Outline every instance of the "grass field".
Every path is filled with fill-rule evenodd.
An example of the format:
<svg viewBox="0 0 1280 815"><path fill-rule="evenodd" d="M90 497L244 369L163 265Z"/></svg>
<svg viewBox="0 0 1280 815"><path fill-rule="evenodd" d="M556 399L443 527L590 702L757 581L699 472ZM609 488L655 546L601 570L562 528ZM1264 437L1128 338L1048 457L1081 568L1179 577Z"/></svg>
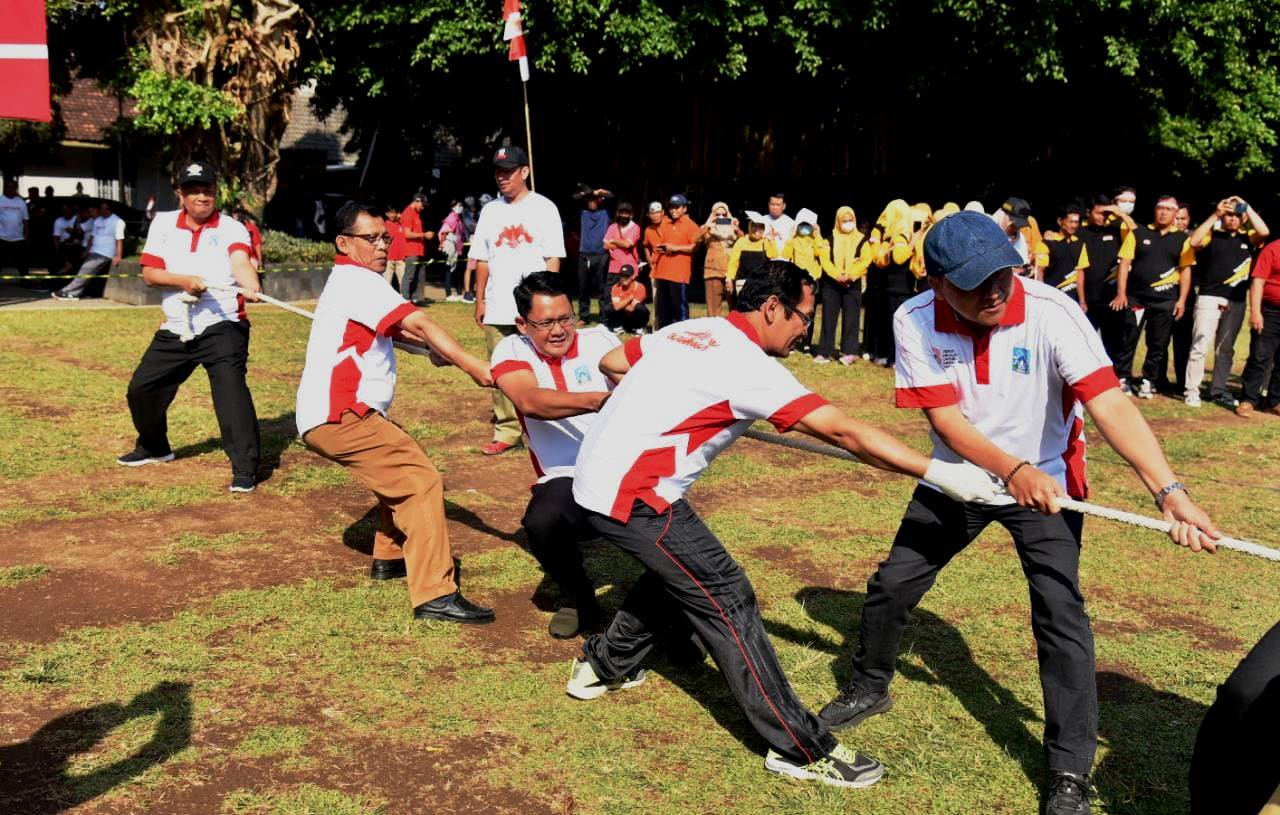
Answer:
<svg viewBox="0 0 1280 815"><path fill-rule="evenodd" d="M376 584L366 578L374 519L371 495L294 440L292 410L308 324L291 315L256 306L250 373L271 476L253 496L232 496L203 373L194 375L169 412L176 462L132 471L112 462L133 443L124 386L160 316L157 309L0 312L0 812L329 813L509 812L652 813L1026 813L1036 811L1042 774L1042 708L1026 588L1006 532L992 528L947 569L907 629L892 713L868 721L844 741L887 763L887 778L871 790L843 793L776 780L762 770L763 744L746 725L712 664L677 668L656 654L647 685L614 698L575 703L562 690L577 642L555 642L544 633L555 599L517 531L532 472L524 453L486 459L488 398L460 374L404 357L394 416L422 443L445 474L447 511L465 592L499 611L496 625L471 628L413 623L403 581ZM1081 575L1097 638L1102 743L1096 770L1100 812L1177 813L1187 810L1186 776L1196 728L1220 681L1280 614L1276 565L1237 554L1193 555L1152 534L1090 520ZM784 667L804 701L820 707L846 676L868 577L886 550L913 485L877 471L743 441L713 465L690 499L752 576ZM1280 474L1280 421L1158 399L1141 404L1194 495L1232 534L1275 545ZM846 369L794 359L786 364L836 403L924 448L924 421L891 405L892 373L864 365ZM1146 512L1146 494L1118 457L1098 443L1092 450L1090 476L1098 502ZM588 565L607 607L616 607L638 569L604 544L591 544ZM482 337L462 305L436 305L430 312L480 352Z"/></svg>

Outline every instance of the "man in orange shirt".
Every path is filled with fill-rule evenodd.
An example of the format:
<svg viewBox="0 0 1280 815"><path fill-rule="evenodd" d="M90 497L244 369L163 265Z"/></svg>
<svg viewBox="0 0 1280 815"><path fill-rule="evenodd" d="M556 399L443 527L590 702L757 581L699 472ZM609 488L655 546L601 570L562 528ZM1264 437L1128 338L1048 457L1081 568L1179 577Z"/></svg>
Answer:
<svg viewBox="0 0 1280 815"><path fill-rule="evenodd" d="M684 318L682 306L685 302L686 288L692 274L692 257L700 242L700 229L687 215L689 200L683 195L676 193L669 198L667 215L657 227L658 242L651 257L656 317L655 331Z"/></svg>

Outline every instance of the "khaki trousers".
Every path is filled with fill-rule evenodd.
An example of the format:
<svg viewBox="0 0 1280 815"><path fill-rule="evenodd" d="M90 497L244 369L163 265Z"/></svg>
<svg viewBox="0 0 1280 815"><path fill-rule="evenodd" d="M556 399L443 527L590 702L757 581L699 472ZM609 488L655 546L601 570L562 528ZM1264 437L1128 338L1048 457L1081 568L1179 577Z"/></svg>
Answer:
<svg viewBox="0 0 1280 815"><path fill-rule="evenodd" d="M374 558L386 560L405 559L410 599L414 607L457 591L444 510L442 479L420 446L401 428L374 410L362 418L351 411L344 411L339 422L321 425L307 432L302 441L313 451L348 468L357 480L373 491L379 502L380 520L374 543Z"/></svg>
<svg viewBox="0 0 1280 815"><path fill-rule="evenodd" d="M522 431L515 406L495 387L492 394L493 408L496 419L493 440L512 445L518 444L521 439ZM484 334L490 358L494 350L504 337L519 333L515 326L484 324Z"/></svg>

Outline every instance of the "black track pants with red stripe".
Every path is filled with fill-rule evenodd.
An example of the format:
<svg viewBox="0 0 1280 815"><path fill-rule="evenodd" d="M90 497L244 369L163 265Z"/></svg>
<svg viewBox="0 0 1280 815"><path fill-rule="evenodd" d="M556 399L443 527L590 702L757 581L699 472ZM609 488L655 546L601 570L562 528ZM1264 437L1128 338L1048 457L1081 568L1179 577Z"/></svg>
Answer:
<svg viewBox="0 0 1280 815"><path fill-rule="evenodd" d="M751 725L778 752L794 762L807 763L828 755L838 742L797 697L783 673L764 627L753 588L744 571L683 499L660 513L637 500L628 524L588 511L588 521L602 537L638 560L649 570L638 580L607 630L588 639L583 649L597 676L606 680L634 673L653 645L673 606L682 611L715 660Z"/></svg>

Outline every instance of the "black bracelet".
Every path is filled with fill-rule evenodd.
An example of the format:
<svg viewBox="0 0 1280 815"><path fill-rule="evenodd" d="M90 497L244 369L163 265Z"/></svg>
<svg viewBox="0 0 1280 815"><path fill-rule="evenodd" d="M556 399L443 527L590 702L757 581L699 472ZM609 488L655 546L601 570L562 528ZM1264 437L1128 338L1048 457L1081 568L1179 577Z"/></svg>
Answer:
<svg viewBox="0 0 1280 815"><path fill-rule="evenodd" d="M1017 464L1010 472L1004 480L1004 488L1007 489L1012 479L1020 469L1025 466L1029 466L1030 462L1024 460Z"/></svg>

